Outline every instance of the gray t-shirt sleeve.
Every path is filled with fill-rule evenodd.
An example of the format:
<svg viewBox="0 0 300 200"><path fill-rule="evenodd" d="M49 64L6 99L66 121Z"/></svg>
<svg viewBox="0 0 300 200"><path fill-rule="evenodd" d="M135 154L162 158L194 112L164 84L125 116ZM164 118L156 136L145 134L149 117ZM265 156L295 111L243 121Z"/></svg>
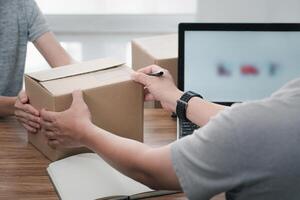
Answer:
<svg viewBox="0 0 300 200"><path fill-rule="evenodd" d="M239 148L235 138L235 130L233 125L234 123L227 109L216 117L211 119L209 123L201 129L197 130L193 135L184 138L172 144L171 149L173 166L178 177L182 188L186 194L190 199L209 199L219 193L230 190L236 187L240 184L238 176L241 176L240 171L240 157L238 152Z"/></svg>
<svg viewBox="0 0 300 200"><path fill-rule="evenodd" d="M192 135L179 140L175 142L171 145L171 155L173 166L183 190L190 199L202 200L209 199L221 192L226 192L226 199L299 199L299 188L297 184L299 181L298 173L300 164L299 159L299 138L300 122L299 118L300 90L300 78L287 84L270 97L265 99L238 104L226 109L216 116L211 119L207 125L197 131Z"/></svg>
<svg viewBox="0 0 300 200"><path fill-rule="evenodd" d="M50 29L45 19L38 6L34 0L24 0L25 2L25 9L27 18L28 30L28 37L29 41L33 42L45 33L50 31Z"/></svg>

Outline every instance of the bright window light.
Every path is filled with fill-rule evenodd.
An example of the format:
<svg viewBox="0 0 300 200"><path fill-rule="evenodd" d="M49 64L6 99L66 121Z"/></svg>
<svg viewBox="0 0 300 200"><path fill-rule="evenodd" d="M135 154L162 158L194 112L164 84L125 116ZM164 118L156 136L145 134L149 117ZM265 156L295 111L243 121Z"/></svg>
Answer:
<svg viewBox="0 0 300 200"><path fill-rule="evenodd" d="M25 67L25 73L29 73L31 72L43 70L51 68L43 57L34 46L32 43L29 43L27 49L27 55ZM80 61L82 60L82 44L78 42L61 42L61 44L64 48L75 60Z"/></svg>
<svg viewBox="0 0 300 200"><path fill-rule="evenodd" d="M63 0L36 0L44 14L72 14L70 15L79 14L87 15L92 14L192 14L196 13L196 4L197 0Z"/></svg>

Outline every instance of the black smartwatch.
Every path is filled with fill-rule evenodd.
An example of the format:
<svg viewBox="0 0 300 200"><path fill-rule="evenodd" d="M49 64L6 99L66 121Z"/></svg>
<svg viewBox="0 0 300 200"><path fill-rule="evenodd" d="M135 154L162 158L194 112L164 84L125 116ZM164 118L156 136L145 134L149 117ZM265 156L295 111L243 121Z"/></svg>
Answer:
<svg viewBox="0 0 300 200"><path fill-rule="evenodd" d="M199 98L203 99L203 97L201 95L191 91L188 91L184 93L178 101L177 99L176 113L179 119L182 119L187 120L186 116L186 112L188 104L188 102L191 98L195 97L199 97Z"/></svg>

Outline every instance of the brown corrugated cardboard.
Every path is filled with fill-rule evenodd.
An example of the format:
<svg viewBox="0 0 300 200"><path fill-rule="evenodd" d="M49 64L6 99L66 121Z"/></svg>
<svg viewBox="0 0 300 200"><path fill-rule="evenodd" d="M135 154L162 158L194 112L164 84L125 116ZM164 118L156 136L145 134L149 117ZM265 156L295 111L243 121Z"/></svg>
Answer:
<svg viewBox="0 0 300 200"><path fill-rule="evenodd" d="M177 85L177 76L178 72L177 68L178 48L178 34L172 34L170 35L165 35L143 38L136 39L131 42L132 46L132 66L135 71L143 67L154 64L158 65L169 70L174 79ZM159 107L159 105L156 101L155 107ZM154 107L150 104L148 104L147 107Z"/></svg>
<svg viewBox="0 0 300 200"><path fill-rule="evenodd" d="M123 137L143 141L143 87L131 80L130 76L132 69L119 62L112 59L101 59L90 61L29 74L25 74L25 85L27 94L32 105L39 110L43 108L52 111L62 111L67 109L71 105L72 99L71 92L77 89L83 90L84 99L90 109L92 116L92 120L94 124L106 130ZM48 146L46 137L41 133L36 134L28 134L29 141L48 158L53 161L75 154L90 151L85 148L79 148L67 149L65 148L53 149Z"/></svg>

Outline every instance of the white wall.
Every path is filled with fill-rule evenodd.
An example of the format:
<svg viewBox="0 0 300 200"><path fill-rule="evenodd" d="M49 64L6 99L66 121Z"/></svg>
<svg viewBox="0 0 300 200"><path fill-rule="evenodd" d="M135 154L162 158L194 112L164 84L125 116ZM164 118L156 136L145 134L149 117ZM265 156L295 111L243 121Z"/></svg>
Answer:
<svg viewBox="0 0 300 200"><path fill-rule="evenodd" d="M113 57L117 59L125 62L129 65L131 65L131 48L130 41L135 38L144 37L160 34L160 33L137 33L138 34L126 33L66 33L58 32L54 34L63 46L72 56L75 60L80 61L88 60L107 57ZM48 64L32 44L28 44L28 50L25 71L30 72L37 71L50 68ZM162 35L167 33L161 33Z"/></svg>
<svg viewBox="0 0 300 200"><path fill-rule="evenodd" d="M189 15L82 15L84 16L76 15L50 15L46 16L51 28L58 39L69 53L78 61L87 60L104 57L114 57L131 64L131 56L130 41L135 38L146 37L177 32L178 23L181 21L193 21L196 16L188 14ZM33 45L29 45L25 71L30 72L49 68L49 66L37 51Z"/></svg>
<svg viewBox="0 0 300 200"><path fill-rule="evenodd" d="M75 34L61 33L57 33L58 40L67 43L71 43L75 41L81 45L81 52L82 52L81 56L82 60L87 60L104 57L114 57L126 61L130 64L131 56L130 41L135 38L146 37L157 34L143 33L132 34L128 33L81 33Z"/></svg>
<svg viewBox="0 0 300 200"><path fill-rule="evenodd" d="M198 0L198 6L197 4L198 12L198 17L197 21L206 22L300 22L300 0Z"/></svg>
<svg viewBox="0 0 300 200"><path fill-rule="evenodd" d="M130 63L130 48L129 41L135 38L168 33L177 31L177 24L181 21L193 21L194 15L178 15L144 16L134 15L122 16L118 15L114 16L101 15L97 16L90 15L76 16L69 16L69 15L55 16L51 15L46 17L53 30L56 34L59 40L72 55L78 60L86 60L101 57L112 56L125 60ZM197 7L197 21L206 22L296 22L300 23L300 0L198 0ZM40 69L44 69L48 67L46 63L43 59L37 52L32 45L29 45L29 52L26 67L26 71L34 71Z"/></svg>
<svg viewBox="0 0 300 200"><path fill-rule="evenodd" d="M68 14L72 15L77 14L134 14L180 14L189 14L194 13L196 9L195 5L197 0L62 0L36 0L36 1L42 10L44 14Z"/></svg>

